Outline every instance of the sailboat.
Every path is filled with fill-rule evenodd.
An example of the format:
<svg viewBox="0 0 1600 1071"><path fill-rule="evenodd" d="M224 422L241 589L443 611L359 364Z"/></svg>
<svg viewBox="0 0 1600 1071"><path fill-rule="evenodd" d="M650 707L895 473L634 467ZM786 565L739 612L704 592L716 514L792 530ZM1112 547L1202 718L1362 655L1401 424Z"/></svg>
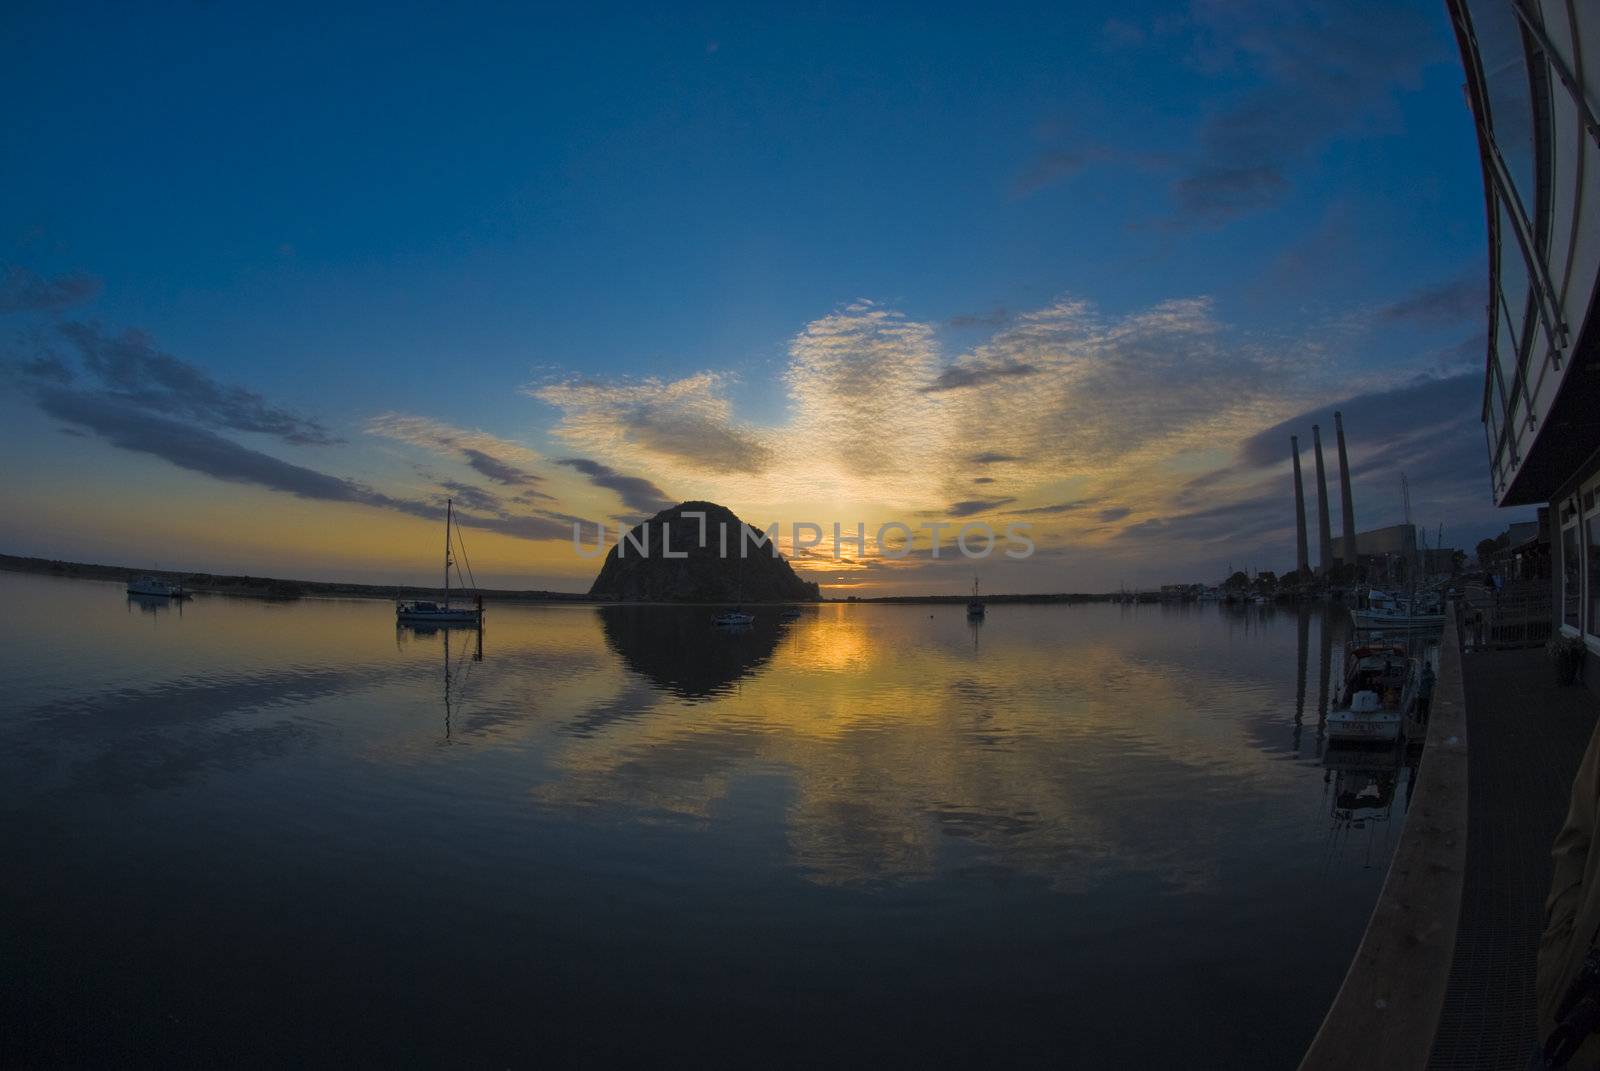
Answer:
<svg viewBox="0 0 1600 1071"><path fill-rule="evenodd" d="M179 584L174 584L153 576L147 575L130 579L127 584L127 595L148 598L159 598L184 599L189 597L189 593Z"/></svg>
<svg viewBox="0 0 1600 1071"><path fill-rule="evenodd" d="M967 603L967 617L975 619L980 619L986 616L986 604L979 596L979 582L975 575L973 583L972 599Z"/></svg>
<svg viewBox="0 0 1600 1071"><path fill-rule="evenodd" d="M472 606L451 606L451 571L455 564L452 550L453 500L447 499L445 556L444 554L444 598L442 603L418 600L396 602L397 623L420 625L443 625L458 624L481 625L483 614L482 597L477 596Z"/></svg>
<svg viewBox="0 0 1600 1071"><path fill-rule="evenodd" d="M715 628L738 630L749 628L755 620L755 614L743 610L742 605L737 603L733 609L720 612L713 617L712 623ZM742 574L743 562L742 555L737 567L736 578L736 594L742 604Z"/></svg>

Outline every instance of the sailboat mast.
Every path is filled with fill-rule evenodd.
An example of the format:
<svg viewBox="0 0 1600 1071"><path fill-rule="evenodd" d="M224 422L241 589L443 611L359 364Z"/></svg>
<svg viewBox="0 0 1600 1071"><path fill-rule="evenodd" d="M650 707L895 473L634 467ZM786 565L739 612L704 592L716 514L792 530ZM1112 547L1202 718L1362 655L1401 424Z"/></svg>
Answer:
<svg viewBox="0 0 1600 1071"><path fill-rule="evenodd" d="M449 608L450 590L451 542L451 524L453 509L453 499L447 499L446 542L444 556L444 607Z"/></svg>

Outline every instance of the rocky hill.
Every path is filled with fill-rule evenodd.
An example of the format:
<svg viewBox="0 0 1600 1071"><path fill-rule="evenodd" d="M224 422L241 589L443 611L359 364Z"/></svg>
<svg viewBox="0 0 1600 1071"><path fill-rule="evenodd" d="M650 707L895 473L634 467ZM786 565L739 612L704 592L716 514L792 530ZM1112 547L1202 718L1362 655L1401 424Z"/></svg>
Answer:
<svg viewBox="0 0 1600 1071"><path fill-rule="evenodd" d="M705 501L689 501L662 511L633 529L624 553L619 554L622 544L612 547L589 593L590 598L650 602L746 603L812 601L821 598L817 584L800 580L786 560L753 541L761 532L745 524L725 507ZM682 516L686 511L706 513L706 546L700 546L700 524L698 518ZM674 555L685 552L687 557L665 557L662 536L664 524L670 532L670 548ZM748 530L748 555L742 559L738 554L740 532ZM726 524L728 556L720 554L719 525ZM647 553L641 553L637 545L647 539Z"/></svg>

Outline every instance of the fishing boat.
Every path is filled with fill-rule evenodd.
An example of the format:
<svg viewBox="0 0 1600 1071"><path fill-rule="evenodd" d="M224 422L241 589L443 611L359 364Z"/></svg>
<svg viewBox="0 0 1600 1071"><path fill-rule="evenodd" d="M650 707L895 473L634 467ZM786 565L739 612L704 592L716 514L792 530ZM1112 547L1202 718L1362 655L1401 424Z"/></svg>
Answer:
<svg viewBox="0 0 1600 1071"><path fill-rule="evenodd" d="M1351 616L1356 627L1364 629L1422 627L1442 625L1444 618L1443 608L1436 600L1423 597L1408 599L1397 598L1381 591L1371 590L1367 594L1366 606L1351 609Z"/></svg>
<svg viewBox="0 0 1600 1071"><path fill-rule="evenodd" d="M445 553L444 558L444 597L442 602L420 600L398 601L396 607L397 623L412 625L481 625L483 617L482 596L476 596L472 605L451 605L451 573L455 565L453 550L454 541L459 539L459 528L455 528L453 539L453 500L447 500Z"/></svg>
<svg viewBox="0 0 1600 1071"><path fill-rule="evenodd" d="M986 604L979 596L979 582L975 576L973 583L973 597L967 604L966 611L968 618L980 619L986 616Z"/></svg>
<svg viewBox="0 0 1600 1071"><path fill-rule="evenodd" d="M1352 642L1347 648L1343 683L1327 720L1327 735L1330 740L1352 743L1391 743L1400 738L1405 718L1415 703L1420 676L1420 661L1410 656L1402 645Z"/></svg>
<svg viewBox="0 0 1600 1071"><path fill-rule="evenodd" d="M131 596L139 596L149 598L166 598L183 599L189 597L189 593L179 584L174 584L150 575L146 575L129 580L126 593Z"/></svg>

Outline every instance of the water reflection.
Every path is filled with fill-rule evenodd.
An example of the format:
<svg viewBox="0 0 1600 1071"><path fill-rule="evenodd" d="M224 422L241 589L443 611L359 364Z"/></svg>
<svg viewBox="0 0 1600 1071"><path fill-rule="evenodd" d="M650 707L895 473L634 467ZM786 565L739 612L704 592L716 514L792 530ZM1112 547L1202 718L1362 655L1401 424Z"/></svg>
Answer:
<svg viewBox="0 0 1600 1071"><path fill-rule="evenodd" d="M740 680L751 675L770 661L784 630L778 611L758 612L752 624L737 628L713 628L710 611L698 607L603 606L596 609L607 644L629 668L666 693L686 699L703 699L726 693Z"/></svg>
<svg viewBox="0 0 1600 1071"><path fill-rule="evenodd" d="M437 638L442 648L443 703L444 713L443 743L452 743L453 720L452 685L457 689L456 701L460 700L467 676L473 666L484 661L483 635L484 630L481 622L460 625L399 622L396 627L396 648L403 650L406 641L418 638ZM456 642L458 654L453 660L451 651L452 635L458 635Z"/></svg>
<svg viewBox="0 0 1600 1071"><path fill-rule="evenodd" d="M1392 844L1392 826L1398 786L1404 781L1407 787L1405 804L1409 804L1410 788L1414 781L1417 753L1402 742L1395 746L1377 747L1337 743L1330 744L1323 757L1324 783L1330 786L1330 859L1349 846L1351 840L1357 837L1361 850L1361 865L1368 869L1385 864Z"/></svg>
<svg viewBox="0 0 1600 1071"><path fill-rule="evenodd" d="M166 597L145 595L129 592L126 597L129 612L137 611L142 614L156 615L171 611L182 617L185 600Z"/></svg>
<svg viewBox="0 0 1600 1071"><path fill-rule="evenodd" d="M1228 1036L1233 1066L1281 1066L1299 1056L1333 994L1378 890L1384 846L1368 805L1398 817L1395 772L1316 763L1340 621L1313 608L993 605L981 624L954 607L818 605L791 622L762 610L750 632L717 632L706 608L491 606L487 632L399 630L386 603L307 600L293 605L207 597L150 629L110 585L0 577L0 596L17 609L0 654L13 699L0 723L0 847L24 872L0 888L0 907L39 964L19 1007L70 1009L84 984L122 1013L90 1024L163 1023L177 999L189 1036L233 1039L253 1021L267 1037L299 1040L332 1009L361 1005L414 1052L381 1051L385 1061L516 1063L529 1007L540 1007L557 1052L587 1052L598 1032L626 1031L630 1052L731 1065L757 1063L778 1037L795 1061L832 1066L892 1044L905 1062L1107 1062L1138 1067L1183 1062ZM1148 1023L1151 963L1197 980L1163 1032ZM151 985L126 987L118 974L78 968L103 963L135 964ZM1330 815L1350 811L1337 843L1361 848L1329 852ZM226 949L210 951L195 933L226 933ZM437 1026L416 1011L436 1004L452 1010ZM293 1006L248 1006L264 990ZM250 973L279 965L270 987Z"/></svg>

